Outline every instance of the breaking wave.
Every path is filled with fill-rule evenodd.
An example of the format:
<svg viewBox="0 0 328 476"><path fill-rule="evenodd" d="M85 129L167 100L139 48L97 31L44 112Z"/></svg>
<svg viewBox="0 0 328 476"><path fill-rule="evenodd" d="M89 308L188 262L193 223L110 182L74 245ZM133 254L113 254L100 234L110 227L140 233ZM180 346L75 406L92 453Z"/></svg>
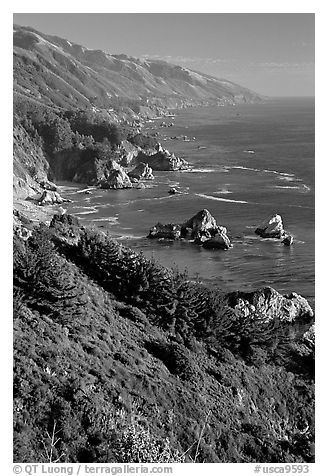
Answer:
<svg viewBox="0 0 328 476"><path fill-rule="evenodd" d="M239 200L227 199L218 197L214 197L210 195L202 194L198 193L200 194L195 194L195 195L200 197L209 199L219 201L235 203L240 203L245 204L249 203L247 201Z"/></svg>

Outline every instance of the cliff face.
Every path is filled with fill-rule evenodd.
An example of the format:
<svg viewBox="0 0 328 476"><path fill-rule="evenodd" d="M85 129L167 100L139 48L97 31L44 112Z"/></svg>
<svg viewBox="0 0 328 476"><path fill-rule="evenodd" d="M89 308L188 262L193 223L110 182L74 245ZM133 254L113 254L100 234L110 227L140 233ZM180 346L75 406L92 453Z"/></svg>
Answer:
<svg viewBox="0 0 328 476"><path fill-rule="evenodd" d="M99 50L91 50L58 37L44 34L33 29L15 25L14 30L14 90L16 94L32 98L50 106L70 108L75 107L91 107L108 109L114 120L119 107L132 115L136 114L148 115L157 107L159 111L164 107L177 107L211 101L225 103L257 101L261 99L259 95L247 89L230 82L161 61L142 60L124 55L112 55Z"/></svg>
<svg viewBox="0 0 328 476"><path fill-rule="evenodd" d="M41 190L40 182L47 180L47 176L49 169L49 165L45 157L42 149L30 136L23 127L15 124L13 134L13 189L15 197L25 198L38 192Z"/></svg>

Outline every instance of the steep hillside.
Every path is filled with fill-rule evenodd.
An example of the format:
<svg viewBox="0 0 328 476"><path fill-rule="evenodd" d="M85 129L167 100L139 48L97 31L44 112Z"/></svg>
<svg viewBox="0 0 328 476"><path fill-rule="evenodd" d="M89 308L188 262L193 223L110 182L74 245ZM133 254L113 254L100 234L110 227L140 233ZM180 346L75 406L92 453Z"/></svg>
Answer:
<svg viewBox="0 0 328 476"><path fill-rule="evenodd" d="M55 36L46 35L31 28L15 25L14 30L14 93L38 100L48 105L67 108L82 107L91 107L108 109L126 106L138 113L141 107L146 108L153 105L175 107L209 102L216 103L254 102L261 99L259 95L247 89L230 82L161 61L143 60L122 55L112 55L100 50L92 50Z"/></svg>
<svg viewBox="0 0 328 476"><path fill-rule="evenodd" d="M48 228L44 225L31 232L24 220L25 233L16 233L14 244L14 309L15 363L14 396L14 460L18 462L51 462L50 455L59 462L284 462L284 463L313 461L313 357L314 343L311 329L298 335L292 322L280 321L286 309L271 308L272 318L268 321L255 315L246 317L236 308L232 308L221 293L189 280L187 275L170 270L119 244L102 232L81 227L75 217L56 215ZM311 312L297 317L308 330L312 321ZM50 444L53 431L57 436L56 443Z"/></svg>
<svg viewBox="0 0 328 476"><path fill-rule="evenodd" d="M49 169L49 165L46 159L42 148L41 141L34 138L28 132L20 123L19 121L15 121L13 133L13 184L14 196L22 198L32 195L41 190L40 183L46 181Z"/></svg>

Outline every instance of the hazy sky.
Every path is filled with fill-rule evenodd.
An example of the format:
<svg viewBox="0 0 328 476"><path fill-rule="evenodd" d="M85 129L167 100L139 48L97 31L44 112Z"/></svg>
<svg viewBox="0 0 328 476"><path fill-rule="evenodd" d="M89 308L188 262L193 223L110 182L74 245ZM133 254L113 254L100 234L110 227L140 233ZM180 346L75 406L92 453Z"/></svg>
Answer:
<svg viewBox="0 0 328 476"><path fill-rule="evenodd" d="M19 13L14 15L14 22L21 25L33 27L45 33L54 34L93 49L101 49L109 53L123 53L138 57L146 56L162 59L223 78L231 80L265 95L278 96L314 96L314 57L315 15L307 13L232 13L202 13L198 14L186 13L150 13L122 14L116 13L92 14L53 14Z"/></svg>

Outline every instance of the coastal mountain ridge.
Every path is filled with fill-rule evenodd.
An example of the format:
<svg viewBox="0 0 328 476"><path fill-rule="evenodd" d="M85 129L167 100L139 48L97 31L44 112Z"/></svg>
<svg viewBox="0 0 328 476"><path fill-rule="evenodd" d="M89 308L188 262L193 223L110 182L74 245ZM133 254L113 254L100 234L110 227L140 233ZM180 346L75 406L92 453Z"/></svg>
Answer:
<svg viewBox="0 0 328 476"><path fill-rule="evenodd" d="M14 93L43 103L49 106L69 108L80 107L89 107L110 109L114 107L118 98L133 101L144 107L154 105L174 108L186 105L215 104L233 104L241 102L257 102L262 100L260 95L225 79L221 79L160 60L134 58L123 54L109 54L100 50L92 50L57 36L47 35L29 27L14 25L13 43L14 47Z"/></svg>

